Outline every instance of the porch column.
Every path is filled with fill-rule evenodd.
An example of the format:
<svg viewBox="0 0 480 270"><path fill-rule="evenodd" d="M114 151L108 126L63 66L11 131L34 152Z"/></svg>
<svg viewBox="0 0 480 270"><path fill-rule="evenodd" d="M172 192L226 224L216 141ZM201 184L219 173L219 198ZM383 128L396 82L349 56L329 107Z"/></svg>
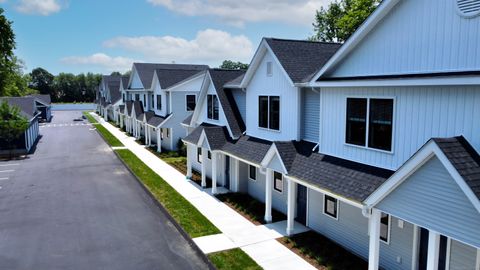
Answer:
<svg viewBox="0 0 480 270"><path fill-rule="evenodd" d="M157 129L157 152L161 152L161 137L160 130L162 129L158 128Z"/></svg>
<svg viewBox="0 0 480 270"><path fill-rule="evenodd" d="M151 146L152 144L152 131L151 127L150 127L146 125L148 132L148 146Z"/></svg>
<svg viewBox="0 0 480 270"><path fill-rule="evenodd" d="M234 178L233 176L234 180L235 178L234 187L234 192L239 192L240 190L240 184L239 167L239 160L235 158L230 158L233 159L233 163L232 163L234 168L233 169Z"/></svg>
<svg viewBox="0 0 480 270"><path fill-rule="evenodd" d="M267 223L271 223L272 221L272 191L273 173L272 169L267 168L266 170L265 191L265 215L264 219Z"/></svg>
<svg viewBox="0 0 480 270"><path fill-rule="evenodd" d="M192 158L195 158L190 155L188 155L188 145L187 148L187 170L186 177L187 179L191 179L192 177Z"/></svg>
<svg viewBox="0 0 480 270"><path fill-rule="evenodd" d="M149 145L148 138L148 129L149 129L147 125L145 123L145 132L144 130L145 137L144 135L145 139L145 145L149 146L147 145Z"/></svg>
<svg viewBox="0 0 480 270"><path fill-rule="evenodd" d="M381 212L377 209L373 208L369 221L370 225L369 226L369 260L368 262L369 266L368 270L378 270L379 266L379 256L380 240L379 242L380 234L380 224Z"/></svg>
<svg viewBox="0 0 480 270"><path fill-rule="evenodd" d="M217 192L217 177L218 157L217 159L218 153L212 151L211 153L212 161L212 194L216 194Z"/></svg>
<svg viewBox="0 0 480 270"><path fill-rule="evenodd" d="M295 207L295 197L296 183L288 177L284 177L287 179L288 188L287 201L287 225L286 232L289 236L293 234L294 230Z"/></svg>
<svg viewBox="0 0 480 270"><path fill-rule="evenodd" d="M201 154L202 152L201 161L201 171L202 169L201 178L201 185L204 189L206 186L206 168L207 154L207 150L203 148L201 148Z"/></svg>
<svg viewBox="0 0 480 270"><path fill-rule="evenodd" d="M427 265L427 270L437 270L438 268L439 256L440 238L440 234L434 231L429 230L428 246Z"/></svg>

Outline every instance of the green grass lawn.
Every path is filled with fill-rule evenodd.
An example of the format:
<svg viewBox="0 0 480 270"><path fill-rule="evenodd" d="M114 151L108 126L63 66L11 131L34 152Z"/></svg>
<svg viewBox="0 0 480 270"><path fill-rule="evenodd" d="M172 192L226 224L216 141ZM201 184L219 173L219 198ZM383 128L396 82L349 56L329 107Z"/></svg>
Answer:
<svg viewBox="0 0 480 270"><path fill-rule="evenodd" d="M83 115L85 115L89 122L93 124L98 124L98 123L92 115L90 115L90 112L86 111L85 112L84 110Z"/></svg>
<svg viewBox="0 0 480 270"><path fill-rule="evenodd" d="M107 143L108 144L113 147L119 147L124 146L121 142L104 127L102 125L98 124L99 125L95 125L95 127L97 130L102 136Z"/></svg>
<svg viewBox="0 0 480 270"><path fill-rule="evenodd" d="M217 228L191 204L166 182L152 170L147 166L136 156L129 150L126 149L116 150L120 157L157 199L192 238L220 233L220 230Z"/></svg>
<svg viewBox="0 0 480 270"><path fill-rule="evenodd" d="M288 237L284 237L278 240L278 241L294 251L319 269L340 270L347 270L368 269L368 263L364 260L351 253L329 239L313 231L311 231Z"/></svg>
<svg viewBox="0 0 480 270"><path fill-rule="evenodd" d="M255 261L239 248L228 250L209 254L207 255L216 268L220 270L253 270L262 269Z"/></svg>
<svg viewBox="0 0 480 270"><path fill-rule="evenodd" d="M259 201L247 194L241 193L226 193L216 195L217 198L234 209L252 222L258 225L261 224L265 224L264 218L265 210L265 204ZM287 217L283 214L273 209L272 210L272 218L273 222L279 221L286 220Z"/></svg>

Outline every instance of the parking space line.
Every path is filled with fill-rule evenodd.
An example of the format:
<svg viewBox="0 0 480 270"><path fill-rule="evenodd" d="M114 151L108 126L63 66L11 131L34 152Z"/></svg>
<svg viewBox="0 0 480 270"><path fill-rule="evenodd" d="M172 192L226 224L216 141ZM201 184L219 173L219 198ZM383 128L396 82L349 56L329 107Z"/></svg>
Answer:
<svg viewBox="0 0 480 270"><path fill-rule="evenodd" d="M0 178L0 181L4 180L8 180L10 178L6 177L3 177L5 178Z"/></svg>
<svg viewBox="0 0 480 270"><path fill-rule="evenodd" d="M2 170L4 171L0 171L0 173L10 172L14 172L16 170Z"/></svg>
<svg viewBox="0 0 480 270"><path fill-rule="evenodd" d="M21 164L0 164L0 167L17 166Z"/></svg>

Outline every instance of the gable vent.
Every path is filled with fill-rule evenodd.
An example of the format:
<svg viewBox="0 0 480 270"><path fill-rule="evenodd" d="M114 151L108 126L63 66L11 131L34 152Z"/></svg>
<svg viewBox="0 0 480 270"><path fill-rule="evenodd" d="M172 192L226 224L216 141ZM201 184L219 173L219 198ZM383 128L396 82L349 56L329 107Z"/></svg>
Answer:
<svg viewBox="0 0 480 270"><path fill-rule="evenodd" d="M461 15L467 17L471 17L476 16L480 14L480 0L456 0L457 4L457 7Z"/></svg>

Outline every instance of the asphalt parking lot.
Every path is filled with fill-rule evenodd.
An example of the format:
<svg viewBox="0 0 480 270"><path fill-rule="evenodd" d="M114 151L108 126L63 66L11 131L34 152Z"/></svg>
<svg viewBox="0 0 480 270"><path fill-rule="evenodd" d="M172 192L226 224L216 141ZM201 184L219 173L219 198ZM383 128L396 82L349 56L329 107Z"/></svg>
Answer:
<svg viewBox="0 0 480 270"><path fill-rule="evenodd" d="M25 159L0 162L0 269L207 269L208 265L163 213L153 202L89 123L73 122L74 118L81 117L81 112L62 112L56 111L52 123L44 125L40 128L41 138L34 153Z"/></svg>

